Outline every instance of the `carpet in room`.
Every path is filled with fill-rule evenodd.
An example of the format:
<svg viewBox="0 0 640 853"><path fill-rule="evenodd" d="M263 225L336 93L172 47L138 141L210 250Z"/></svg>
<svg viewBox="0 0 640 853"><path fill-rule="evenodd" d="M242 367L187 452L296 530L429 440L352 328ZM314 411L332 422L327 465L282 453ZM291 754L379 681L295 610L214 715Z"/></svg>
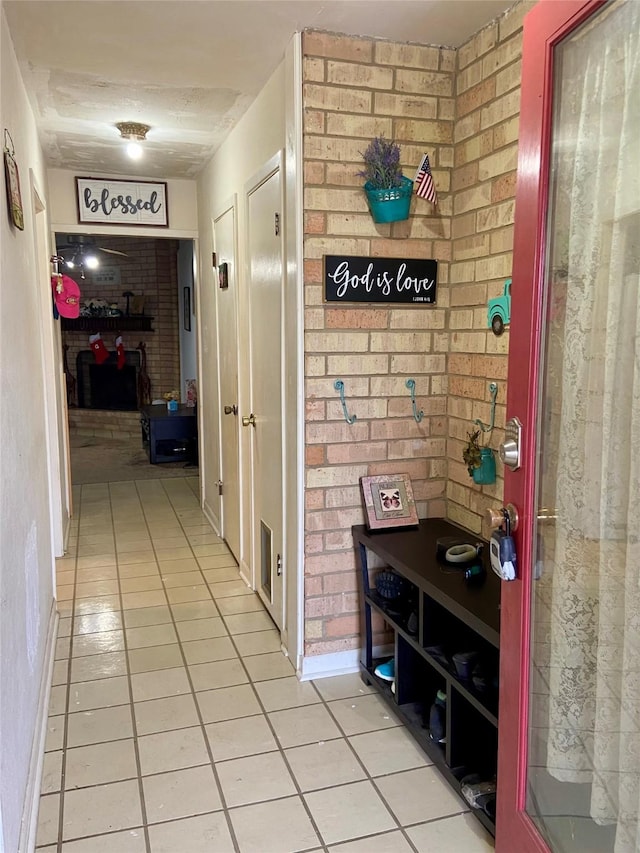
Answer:
<svg viewBox="0 0 640 853"><path fill-rule="evenodd" d="M72 485L82 485L96 483L198 476L198 467L181 461L164 463L154 465L150 464L147 454L139 439L119 439L74 435L70 437Z"/></svg>

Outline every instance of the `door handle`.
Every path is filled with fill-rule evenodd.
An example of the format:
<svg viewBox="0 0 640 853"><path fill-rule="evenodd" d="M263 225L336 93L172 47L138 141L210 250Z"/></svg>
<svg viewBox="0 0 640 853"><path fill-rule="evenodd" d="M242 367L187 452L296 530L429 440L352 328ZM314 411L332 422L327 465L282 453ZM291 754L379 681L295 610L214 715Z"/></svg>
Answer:
<svg viewBox="0 0 640 853"><path fill-rule="evenodd" d="M556 509L547 507L540 507L538 510L537 519L539 523L546 524L550 524L555 522L558 518Z"/></svg>
<svg viewBox="0 0 640 853"><path fill-rule="evenodd" d="M232 415L237 415L238 411L238 407L234 404L233 406L225 405L224 408L224 414L227 415L234 414Z"/></svg>
<svg viewBox="0 0 640 853"><path fill-rule="evenodd" d="M504 509L497 509L491 508L486 511L485 516L487 523L491 529L498 529L505 521L504 511L508 513L512 532L517 529L519 521L519 517L517 509L513 504L510 503L506 505Z"/></svg>
<svg viewBox="0 0 640 853"><path fill-rule="evenodd" d="M252 412L248 417L243 415L242 420L242 425L245 427L252 426L255 428L256 424L256 420L254 415Z"/></svg>

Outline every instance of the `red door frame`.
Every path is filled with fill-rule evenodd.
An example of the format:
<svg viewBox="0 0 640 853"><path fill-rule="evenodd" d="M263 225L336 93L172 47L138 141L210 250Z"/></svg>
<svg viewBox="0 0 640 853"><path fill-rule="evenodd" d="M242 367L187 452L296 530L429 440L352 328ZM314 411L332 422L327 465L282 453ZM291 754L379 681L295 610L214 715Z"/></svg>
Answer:
<svg viewBox="0 0 640 853"><path fill-rule="evenodd" d="M520 520L515 536L518 558L518 581L502 584L498 779L496 853L548 853L548 847L524 809L526 801L531 584L533 531L537 514L534 502L536 476L539 366L545 260L553 82L553 50L555 45L595 12L607 0L541 0L527 16L524 23L521 100L514 240L507 410L509 417L517 416L523 423L521 452L522 468L505 473L505 504L511 502L518 508Z"/></svg>

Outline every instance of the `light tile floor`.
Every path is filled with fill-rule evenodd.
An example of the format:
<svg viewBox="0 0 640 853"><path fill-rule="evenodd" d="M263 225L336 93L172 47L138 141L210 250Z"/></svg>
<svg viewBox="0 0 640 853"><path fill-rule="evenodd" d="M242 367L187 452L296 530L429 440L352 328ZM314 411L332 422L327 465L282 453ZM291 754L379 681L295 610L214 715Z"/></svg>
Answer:
<svg viewBox="0 0 640 853"><path fill-rule="evenodd" d="M335 853L487 853L493 850L492 840L468 812L379 698L354 675L300 683L279 648L279 637L260 601L241 580L231 553L213 532L198 506L196 477L80 486L75 495L76 514L68 555L58 561L59 623L37 840L38 853L288 853L319 850Z"/></svg>

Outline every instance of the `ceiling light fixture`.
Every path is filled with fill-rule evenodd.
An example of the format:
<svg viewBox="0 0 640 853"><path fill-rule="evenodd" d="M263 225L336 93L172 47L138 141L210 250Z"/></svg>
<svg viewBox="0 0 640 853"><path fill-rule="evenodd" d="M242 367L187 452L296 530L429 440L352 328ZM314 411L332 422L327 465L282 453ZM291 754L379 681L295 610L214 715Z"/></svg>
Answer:
<svg viewBox="0 0 640 853"><path fill-rule="evenodd" d="M128 156L132 159L139 160L143 155L143 148L141 143L145 141L147 132L151 129L149 125L132 122L120 122L115 125L119 131L122 138L128 141L126 148Z"/></svg>

